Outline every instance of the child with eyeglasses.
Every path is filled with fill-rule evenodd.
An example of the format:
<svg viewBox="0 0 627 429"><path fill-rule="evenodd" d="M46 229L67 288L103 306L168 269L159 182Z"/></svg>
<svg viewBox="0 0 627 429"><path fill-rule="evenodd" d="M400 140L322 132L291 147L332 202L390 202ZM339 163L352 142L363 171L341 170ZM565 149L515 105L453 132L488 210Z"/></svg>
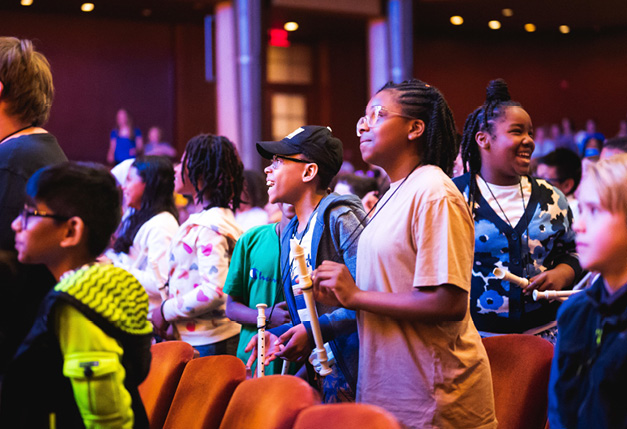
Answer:
<svg viewBox="0 0 627 429"><path fill-rule="evenodd" d="M313 370L310 357L314 344L313 334L303 295L294 294L292 286L297 284L297 265L290 253L290 240L295 239L305 251L308 268L314 269L325 260L336 260L351 273L355 272L357 246L365 214L360 200L356 196L328 193L328 186L341 167L343 151L342 142L332 134L330 128L321 126L302 126L280 141L274 142L259 142L256 147L261 156L272 161L270 166L266 167L269 201L293 204L296 215L282 232L280 256L282 287L292 322L271 330L266 339L273 338L267 350L268 362L278 357L291 361L305 362L311 384L322 389L323 402L354 402L357 379L357 361L359 345L354 311L318 303L317 308L323 340L327 345L327 351L334 361L331 374L320 379ZM251 351L256 344L256 336L249 344L247 351Z"/></svg>
<svg viewBox="0 0 627 429"><path fill-rule="evenodd" d="M358 248L356 282L343 266L327 261L323 262L314 273L314 283L319 299L330 303L336 300L347 308L357 310L360 344L357 401L379 405L393 413L403 425L413 428L496 428L490 370L487 355L468 312L474 233L471 214L462 196L448 176L458 153L454 121L446 101L437 89L419 80L410 80L398 84L388 83L368 103L365 116L358 121L357 128L363 160L384 168L393 183L379 202L375 213L363 231Z"/></svg>
<svg viewBox="0 0 627 429"><path fill-rule="evenodd" d="M19 261L26 264L43 263L51 272L58 283L43 300L35 323L14 357L4 378L0 403L0 427L47 427L52 423L59 427L148 427L147 417L137 388L147 375L151 359L150 350L152 327L147 319L148 297L140 283L127 271L109 264L96 263L96 259L106 247L120 220L120 194L113 176L103 167L73 163L64 163L38 170L27 182L27 205L12 224Z"/></svg>

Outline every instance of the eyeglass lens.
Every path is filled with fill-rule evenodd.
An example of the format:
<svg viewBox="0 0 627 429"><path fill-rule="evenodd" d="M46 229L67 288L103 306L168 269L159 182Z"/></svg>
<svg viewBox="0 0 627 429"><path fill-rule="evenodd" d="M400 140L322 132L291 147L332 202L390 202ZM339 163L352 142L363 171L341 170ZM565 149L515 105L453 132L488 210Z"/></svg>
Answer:
<svg viewBox="0 0 627 429"><path fill-rule="evenodd" d="M20 213L21 225L22 229L27 229L28 217L29 219L30 214L29 210L27 208L23 208Z"/></svg>
<svg viewBox="0 0 627 429"><path fill-rule="evenodd" d="M358 120L356 129L358 138L362 135L360 129L367 124L368 128L372 128L376 126L379 120L379 115L384 106L373 106L371 112L362 117Z"/></svg>

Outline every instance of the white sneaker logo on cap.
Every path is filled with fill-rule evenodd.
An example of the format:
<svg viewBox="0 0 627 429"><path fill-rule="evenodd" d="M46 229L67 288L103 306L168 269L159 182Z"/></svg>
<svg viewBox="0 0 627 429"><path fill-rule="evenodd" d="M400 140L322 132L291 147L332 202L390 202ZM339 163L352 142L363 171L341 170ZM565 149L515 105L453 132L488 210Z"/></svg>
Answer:
<svg viewBox="0 0 627 429"><path fill-rule="evenodd" d="M287 139L291 139L297 135L301 133L306 130L302 127L300 127L285 137Z"/></svg>

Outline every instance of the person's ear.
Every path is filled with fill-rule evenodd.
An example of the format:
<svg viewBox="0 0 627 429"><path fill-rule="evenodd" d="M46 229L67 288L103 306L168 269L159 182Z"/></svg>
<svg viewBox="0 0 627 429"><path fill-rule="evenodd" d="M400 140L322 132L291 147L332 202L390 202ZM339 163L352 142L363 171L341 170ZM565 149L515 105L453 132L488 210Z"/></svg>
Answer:
<svg viewBox="0 0 627 429"><path fill-rule="evenodd" d="M2 82L0 80L0 97L1 99L4 87Z"/></svg>
<svg viewBox="0 0 627 429"><path fill-rule="evenodd" d="M424 121L417 119L416 120L412 120L411 125L410 131L408 137L409 140L415 140L422 136L425 130L425 125Z"/></svg>
<svg viewBox="0 0 627 429"><path fill-rule="evenodd" d="M319 168L318 164L314 163L310 163L306 164L306 168L303 170L302 177L303 182L309 182L313 180L317 175Z"/></svg>
<svg viewBox="0 0 627 429"><path fill-rule="evenodd" d="M66 223L66 231L64 237L60 243L60 247L73 247L79 245L79 244L85 235L86 231L85 225L82 219L77 216L72 216Z"/></svg>
<svg viewBox="0 0 627 429"><path fill-rule="evenodd" d="M490 148L490 134L484 131L480 131L475 134L475 139L480 149L489 150Z"/></svg>
<svg viewBox="0 0 627 429"><path fill-rule="evenodd" d="M573 178L569 178L564 180L561 184L563 189L563 193L566 195L570 195L573 192L574 184L575 183Z"/></svg>

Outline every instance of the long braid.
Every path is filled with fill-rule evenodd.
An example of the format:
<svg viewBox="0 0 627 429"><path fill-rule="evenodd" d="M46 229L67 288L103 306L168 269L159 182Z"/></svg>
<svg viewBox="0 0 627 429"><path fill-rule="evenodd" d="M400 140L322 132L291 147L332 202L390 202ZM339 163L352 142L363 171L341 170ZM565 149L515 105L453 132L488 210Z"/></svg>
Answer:
<svg viewBox="0 0 627 429"><path fill-rule="evenodd" d="M453 169L453 165L459 149L453 115L445 99L438 89L417 79L412 79L397 84L390 81L379 90L394 90L397 94L397 101L401 106L404 114L414 118L422 120L425 124L424 143L422 147L422 164L429 164L438 166L445 172L450 175Z"/></svg>
<svg viewBox="0 0 627 429"><path fill-rule="evenodd" d="M474 203L480 196L480 192L477 185L477 175L480 174L482 166L481 153L476 138L477 133L481 131L493 135L495 121L503 115L507 107L520 106L519 103L512 101L506 83L503 79L496 79L491 81L488 85L486 93L486 100L483 105L474 110L468 117L465 122L461 145L461 153L464 166L464 172L470 172L469 192L468 199L469 203L474 212Z"/></svg>
<svg viewBox="0 0 627 429"><path fill-rule="evenodd" d="M196 201L206 209L213 207L222 207L236 210L241 202L241 194L243 186L243 165L235 148L228 138L209 134L201 134L191 139L186 146L183 162L187 170L190 181L196 191Z"/></svg>

